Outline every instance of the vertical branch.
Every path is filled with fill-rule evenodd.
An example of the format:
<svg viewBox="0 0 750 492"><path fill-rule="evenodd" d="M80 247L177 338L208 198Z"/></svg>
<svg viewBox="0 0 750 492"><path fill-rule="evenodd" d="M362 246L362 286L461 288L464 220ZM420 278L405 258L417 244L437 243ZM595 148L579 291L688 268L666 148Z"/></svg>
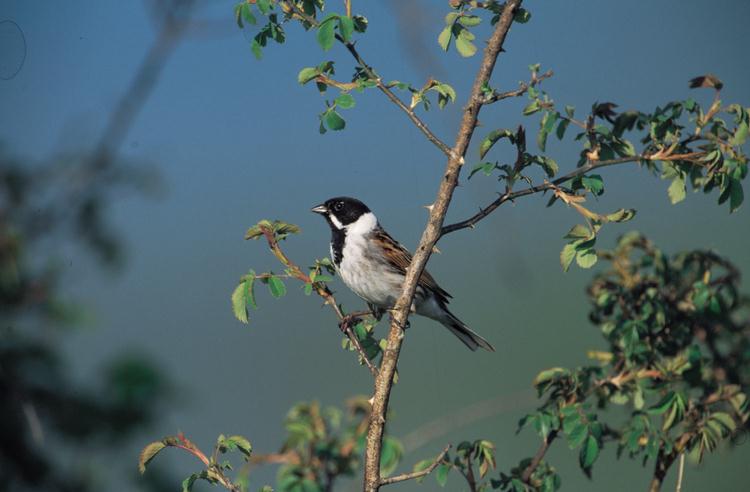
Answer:
<svg viewBox="0 0 750 492"><path fill-rule="evenodd" d="M482 86L489 80L507 34L513 21L513 17L522 0L508 0L504 10L485 49L480 67L474 82L469 100L464 109L461 125L454 145L450 152L449 157L436 199L431 208L428 222L412 261L407 271L402 291L395 305L380 370L375 382L371 417L366 442L364 492L377 492L380 487L380 464L382 441L389 399L404 334L403 329L406 323L418 280L440 235L443 222L454 191L458 183L458 177L464 161L464 157L477 123L477 118L482 105Z"/></svg>

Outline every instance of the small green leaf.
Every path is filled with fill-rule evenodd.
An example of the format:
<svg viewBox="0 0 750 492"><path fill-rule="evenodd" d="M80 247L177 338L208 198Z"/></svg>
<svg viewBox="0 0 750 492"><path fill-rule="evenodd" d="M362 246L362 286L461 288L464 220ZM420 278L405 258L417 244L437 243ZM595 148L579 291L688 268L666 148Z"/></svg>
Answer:
<svg viewBox="0 0 750 492"><path fill-rule="evenodd" d="M668 189L668 195L672 204L675 204L685 199L686 195L686 187L685 182L682 177L678 177L674 179Z"/></svg>
<svg viewBox="0 0 750 492"><path fill-rule="evenodd" d="M276 298L280 298L286 294L286 289L285 285L282 280L275 276L272 276L267 279L268 283L269 290L272 296Z"/></svg>
<svg viewBox="0 0 750 492"><path fill-rule="evenodd" d="M261 13L265 16L271 9L271 7L270 0L256 0L256 5Z"/></svg>
<svg viewBox="0 0 750 492"><path fill-rule="evenodd" d="M620 209L605 216L606 220L609 222L626 222L634 218L636 214L636 210L632 209Z"/></svg>
<svg viewBox="0 0 750 492"><path fill-rule="evenodd" d="M531 15L529 11L523 8L518 8L514 15L514 21L518 23L523 24L527 23L530 19Z"/></svg>
<svg viewBox="0 0 750 492"><path fill-rule="evenodd" d="M249 320L247 310L246 286L244 281L239 283L232 293L231 300L233 312L236 318L243 323L248 323Z"/></svg>
<svg viewBox="0 0 750 492"><path fill-rule="evenodd" d="M562 119L558 125L556 132L556 134L559 140L562 140L566 131L567 127L569 126L570 120L566 119Z"/></svg>
<svg viewBox="0 0 750 492"><path fill-rule="evenodd" d="M594 249L585 249L577 252L576 257L576 261L578 265L582 268L587 269L593 267L597 263L598 257Z"/></svg>
<svg viewBox="0 0 750 492"><path fill-rule="evenodd" d="M318 43L325 52L331 49L333 45L335 37L335 14L331 14L324 20L321 23L318 27L317 38Z"/></svg>
<svg viewBox="0 0 750 492"><path fill-rule="evenodd" d="M564 237L570 239L589 239L592 235L591 231L585 226L580 224L576 224Z"/></svg>
<svg viewBox="0 0 750 492"><path fill-rule="evenodd" d="M451 469L450 465L446 463L441 463L437 468L435 472L435 477L436 481L439 486L443 487L447 484L448 475Z"/></svg>
<svg viewBox="0 0 750 492"><path fill-rule="evenodd" d="M145 473L146 467L155 456L162 450L167 446L163 441L156 441L151 443L144 447L139 456L138 470L141 474Z"/></svg>
<svg viewBox="0 0 750 492"><path fill-rule="evenodd" d="M576 256L577 252L573 243L569 243L565 245L560 254L560 262L562 267L565 272L567 272L573 260Z"/></svg>
<svg viewBox="0 0 750 492"><path fill-rule="evenodd" d="M344 129L346 124L345 120L334 110L328 110L325 115L325 121L328 128L332 130L337 131Z"/></svg>
<svg viewBox="0 0 750 492"><path fill-rule="evenodd" d="M312 80L316 78L320 73L319 69L315 67L306 67L301 70L298 74L298 82L303 85Z"/></svg>
<svg viewBox="0 0 750 492"><path fill-rule="evenodd" d="M351 108L355 106L355 101L351 94L343 93L336 97L335 102L337 106L343 109L347 109Z"/></svg>
<svg viewBox="0 0 750 492"><path fill-rule="evenodd" d="M443 29L439 35L438 42L441 47L444 51L448 51L450 43L452 37L452 33L451 26L448 26Z"/></svg>
<svg viewBox="0 0 750 492"><path fill-rule="evenodd" d="M480 144L479 152L480 158L484 158L487 153L495 143L499 140L503 138L507 138L513 143L515 139L513 132L507 129L498 129L490 132Z"/></svg>
<svg viewBox="0 0 750 492"><path fill-rule="evenodd" d="M470 57L474 55L477 51L477 47L471 42L473 38L470 32L464 29L460 31L459 35L456 38L456 48L460 55L464 57Z"/></svg>
<svg viewBox="0 0 750 492"><path fill-rule="evenodd" d="M579 461L581 468L585 469L589 469L597 459L599 454L599 445L595 437L591 435L589 435L584 446L581 449L579 457Z"/></svg>
<svg viewBox="0 0 750 492"><path fill-rule="evenodd" d="M262 59L262 48L260 44L257 39L253 39L252 43L251 44L251 50L256 59L258 60Z"/></svg>
<svg viewBox="0 0 750 492"><path fill-rule="evenodd" d="M481 22L481 17L474 15L463 15L458 17L458 22L462 25L466 27L473 27L479 25Z"/></svg>
<svg viewBox="0 0 750 492"><path fill-rule="evenodd" d="M339 19L339 28L341 35L345 42L350 42L354 29L354 23L351 17L344 16L340 16Z"/></svg>
<svg viewBox="0 0 750 492"><path fill-rule="evenodd" d="M522 114L526 116L532 115L533 114L539 111L541 108L538 100L534 100L523 109Z"/></svg>
<svg viewBox="0 0 750 492"><path fill-rule="evenodd" d="M226 438L226 442L235 445L240 452L249 458L252 452L252 446L250 442L247 438L237 435Z"/></svg>
<svg viewBox="0 0 750 492"><path fill-rule="evenodd" d="M582 177L581 182L584 188L593 194L597 196L601 195L604 191L603 178L599 175L589 175Z"/></svg>

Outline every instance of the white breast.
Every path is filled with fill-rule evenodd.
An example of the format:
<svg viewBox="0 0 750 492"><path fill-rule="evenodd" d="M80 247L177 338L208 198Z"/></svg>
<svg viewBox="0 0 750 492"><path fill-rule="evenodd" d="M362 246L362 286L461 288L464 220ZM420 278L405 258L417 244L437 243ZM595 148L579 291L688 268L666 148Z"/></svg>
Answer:
<svg viewBox="0 0 750 492"><path fill-rule="evenodd" d="M347 227L347 232L342 253L343 258L338 267L339 274L344 283L354 292L368 302L384 308L392 307L399 293L404 277L391 271L387 268L380 252L373 248L368 235L378 226L374 214L369 213L364 215L357 221Z"/></svg>

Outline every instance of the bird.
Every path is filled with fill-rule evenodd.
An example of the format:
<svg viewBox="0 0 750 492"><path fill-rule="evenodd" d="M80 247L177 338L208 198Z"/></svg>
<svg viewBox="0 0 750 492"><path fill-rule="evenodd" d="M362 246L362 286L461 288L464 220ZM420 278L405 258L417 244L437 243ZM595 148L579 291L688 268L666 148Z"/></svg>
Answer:
<svg viewBox="0 0 750 492"><path fill-rule="evenodd" d="M350 197L342 196L331 198L310 210L324 217L331 229L330 256L335 269L346 286L366 302L376 318L380 319L385 312L392 309L401 292L406 272L413 255L382 228L373 212L362 201ZM494 352L494 347L484 338L470 329L448 309L450 294L439 286L426 269L419 278L411 310L417 314L430 318L443 324L471 350L476 351L479 347Z"/></svg>

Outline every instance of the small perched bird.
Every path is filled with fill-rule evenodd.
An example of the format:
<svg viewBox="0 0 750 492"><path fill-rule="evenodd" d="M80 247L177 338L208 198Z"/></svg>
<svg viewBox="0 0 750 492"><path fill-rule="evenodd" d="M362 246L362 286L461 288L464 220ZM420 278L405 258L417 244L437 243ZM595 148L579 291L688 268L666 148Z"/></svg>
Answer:
<svg viewBox="0 0 750 492"><path fill-rule="evenodd" d="M338 273L345 284L355 293L366 301L378 319L385 310L392 309L402 289L406 271L412 260L411 254L381 227L376 217L365 204L356 199L348 197L336 197L312 208L313 212L323 215L333 232L330 247L331 258ZM480 347L493 352L495 348L486 340L471 330L447 309L451 295L440 287L426 269L419 279L411 311L440 322L473 351Z"/></svg>

